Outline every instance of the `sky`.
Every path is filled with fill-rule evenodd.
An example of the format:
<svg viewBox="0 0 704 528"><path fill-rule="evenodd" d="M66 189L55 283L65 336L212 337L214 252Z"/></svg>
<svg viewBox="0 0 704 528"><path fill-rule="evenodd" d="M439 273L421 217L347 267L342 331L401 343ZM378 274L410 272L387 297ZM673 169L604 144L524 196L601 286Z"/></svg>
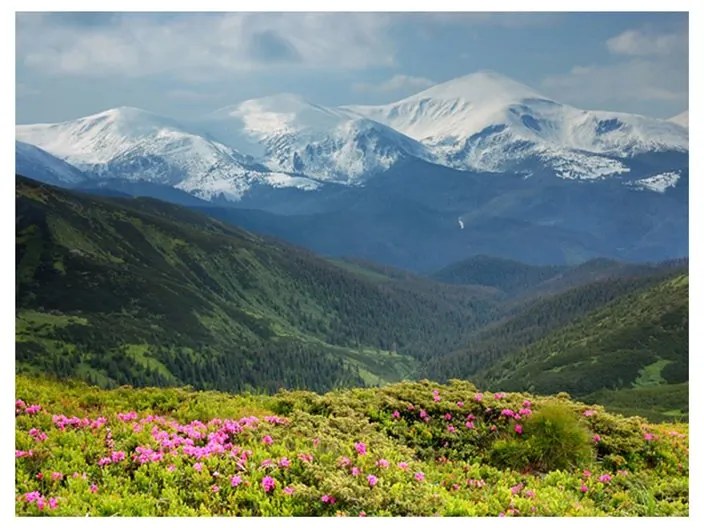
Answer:
<svg viewBox="0 0 704 528"><path fill-rule="evenodd" d="M630 112L666 118L688 109L688 14L684 13L429 13L17 13L16 18L16 123L52 122L71 119L118 106L134 106L178 118L189 118L248 99L284 92L295 93L317 104L332 106L343 104L386 104L434 85L479 70L492 70L529 85L551 99L583 108Z"/></svg>

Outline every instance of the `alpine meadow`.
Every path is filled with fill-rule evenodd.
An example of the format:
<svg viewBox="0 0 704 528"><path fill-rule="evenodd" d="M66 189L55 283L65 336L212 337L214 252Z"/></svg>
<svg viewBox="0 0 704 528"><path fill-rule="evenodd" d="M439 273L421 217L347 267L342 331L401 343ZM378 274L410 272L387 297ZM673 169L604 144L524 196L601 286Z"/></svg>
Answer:
<svg viewBox="0 0 704 528"><path fill-rule="evenodd" d="M223 12L17 12L16 49L15 197L14 516L105 517L498 517L689 517L689 14L685 12L497 13Z"/></svg>

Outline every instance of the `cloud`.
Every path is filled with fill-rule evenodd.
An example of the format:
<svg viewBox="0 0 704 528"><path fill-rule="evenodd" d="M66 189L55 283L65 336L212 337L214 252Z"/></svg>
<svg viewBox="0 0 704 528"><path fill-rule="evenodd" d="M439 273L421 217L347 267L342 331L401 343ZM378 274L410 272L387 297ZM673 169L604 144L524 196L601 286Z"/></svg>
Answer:
<svg viewBox="0 0 704 528"><path fill-rule="evenodd" d="M177 101L194 102L207 101L211 101L214 99L222 97L223 93L213 93L205 91L184 89L173 89L166 92L165 96L169 99Z"/></svg>
<svg viewBox="0 0 704 528"><path fill-rule="evenodd" d="M350 70L394 65L394 47L386 36L389 17L381 13L185 13L181 14L129 13L108 16L104 19L88 18L81 24L81 17L55 14L24 13L17 15L17 60L27 67L46 74L97 77L112 75L135 78L156 75L166 75L185 80L195 80L219 78L236 73L266 70L277 67Z"/></svg>
<svg viewBox="0 0 704 528"><path fill-rule="evenodd" d="M688 64L687 33L648 33L641 30L629 30L607 40L604 45L617 61L605 63L575 66L565 73L546 76L542 81L542 87L549 95L567 103L597 107L604 106L627 108L639 103L669 103L687 107L688 93Z"/></svg>
<svg viewBox="0 0 704 528"><path fill-rule="evenodd" d="M411 76L402 74L398 74L378 84L370 83L358 83L353 86L354 90L360 92L383 93L387 93L403 91L412 91L421 90L435 84L432 80L423 77Z"/></svg>
<svg viewBox="0 0 704 528"><path fill-rule="evenodd" d="M686 52L688 43L687 33L650 34L639 30L629 30L607 40L606 45L609 51L615 54L633 56L666 56L678 53Z"/></svg>

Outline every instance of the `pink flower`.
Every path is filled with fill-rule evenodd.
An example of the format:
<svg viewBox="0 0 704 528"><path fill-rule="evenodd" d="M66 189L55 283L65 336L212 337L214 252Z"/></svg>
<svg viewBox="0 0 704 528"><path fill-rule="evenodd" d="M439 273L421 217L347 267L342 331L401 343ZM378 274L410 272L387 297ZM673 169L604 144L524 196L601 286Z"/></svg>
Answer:
<svg viewBox="0 0 704 528"><path fill-rule="evenodd" d="M388 460L385 459L381 459L377 461L376 466L380 468L387 468L389 467L389 463Z"/></svg>
<svg viewBox="0 0 704 528"><path fill-rule="evenodd" d="M519 435L523 433L523 429L522 425L518 424L516 424L514 428L514 431Z"/></svg>
<svg viewBox="0 0 704 528"><path fill-rule="evenodd" d="M518 494L522 490L524 486L523 483L520 483L510 488L511 494L514 495Z"/></svg>
<svg viewBox="0 0 704 528"><path fill-rule="evenodd" d="M474 429L475 427L474 423L472 421L469 421L465 422L465 427L469 429Z"/></svg>
<svg viewBox="0 0 704 528"><path fill-rule="evenodd" d="M273 444L273 440L271 436L269 435L265 435L262 439L262 443L266 445L270 445Z"/></svg>
<svg viewBox="0 0 704 528"><path fill-rule="evenodd" d="M94 494L98 493L98 487L95 483L91 483L90 487L89 488L90 492Z"/></svg>
<svg viewBox="0 0 704 528"><path fill-rule="evenodd" d="M25 413L31 415L37 414L42 408L41 405L35 404L29 406L25 408Z"/></svg>
<svg viewBox="0 0 704 528"><path fill-rule="evenodd" d="M408 404L407 406L407 410L411 411L415 409L414 405L412 404Z"/></svg>
<svg viewBox="0 0 704 528"><path fill-rule="evenodd" d="M17 399L16 402L16 409L23 409L26 407L26 403L22 400L21 399Z"/></svg>
<svg viewBox="0 0 704 528"><path fill-rule="evenodd" d="M589 492L588 491L588 487L584 484L583 483L580 487L580 491L583 493Z"/></svg>
<svg viewBox="0 0 704 528"><path fill-rule="evenodd" d="M358 476L361 472L359 468L355 466L356 467L352 467L351 472L352 475L354 476Z"/></svg>
<svg viewBox="0 0 704 528"><path fill-rule="evenodd" d="M514 411L506 408L501 411L501 416L513 418L514 416Z"/></svg>
<svg viewBox="0 0 704 528"><path fill-rule="evenodd" d="M429 417L428 413L423 409L421 409L419 413L419 417L422 419L425 419Z"/></svg>
<svg viewBox="0 0 704 528"><path fill-rule="evenodd" d="M107 457L102 457L98 462L98 466L101 467L111 464L112 461L111 458Z"/></svg>
<svg viewBox="0 0 704 528"><path fill-rule="evenodd" d="M475 393L474 398L474 400L478 402L482 401L483 397L483 394L481 393Z"/></svg>
<svg viewBox="0 0 704 528"><path fill-rule="evenodd" d="M350 460L348 457L344 456L345 457L341 457L338 462L338 466L342 467L346 467L350 465L351 461Z"/></svg>
<svg viewBox="0 0 704 528"><path fill-rule="evenodd" d="M451 424L447 426L447 431L450 433L454 433L456 432L456 428L452 425Z"/></svg>
<svg viewBox="0 0 704 528"><path fill-rule="evenodd" d="M35 502L41 497L41 493L38 491L31 491L33 492L29 492L25 493L24 497L26 502L31 502L29 503Z"/></svg>
<svg viewBox="0 0 704 528"><path fill-rule="evenodd" d="M439 391L437 390L433 390L433 399L435 402L439 402L441 399L439 395Z"/></svg>
<svg viewBox="0 0 704 528"><path fill-rule="evenodd" d="M236 487L240 485L242 483L242 479L241 476L237 475L235 475L231 477L230 482L232 487Z"/></svg>
<svg viewBox="0 0 704 528"><path fill-rule="evenodd" d="M284 457L279 460L278 465L281 468L286 468L290 467L290 460L286 457Z"/></svg>
<svg viewBox="0 0 704 528"><path fill-rule="evenodd" d="M495 425L491 425L490 427L490 431L495 432L497 431L497 426Z"/></svg>
<svg viewBox="0 0 704 528"><path fill-rule="evenodd" d="M530 408L524 407L525 408L521 408L518 413L520 417L521 416L529 416L532 414L532 410Z"/></svg>
<svg viewBox="0 0 704 528"><path fill-rule="evenodd" d="M464 402L462 401L458 401L457 400L456 405L461 408L464 406Z"/></svg>
<svg viewBox="0 0 704 528"><path fill-rule="evenodd" d="M499 400L505 398L506 394L502 392L499 392L494 394L494 398L495 400Z"/></svg>
<svg viewBox="0 0 704 528"><path fill-rule="evenodd" d="M612 480L612 476L609 474L603 474L597 479L601 482L604 483L608 483Z"/></svg>
<svg viewBox="0 0 704 528"><path fill-rule="evenodd" d="M452 420L452 415L450 413L446 413L443 417L446 421L448 421Z"/></svg>
<svg viewBox="0 0 704 528"><path fill-rule="evenodd" d="M36 475L36 477L38 480L42 480L43 478L43 474L42 472L38 472ZM77 473L74 473L74 479L77 475Z"/></svg>
<svg viewBox="0 0 704 528"><path fill-rule="evenodd" d="M273 491L276 485L276 481L270 476L266 476L262 478L261 485L263 489L264 489L266 493Z"/></svg>
<svg viewBox="0 0 704 528"><path fill-rule="evenodd" d="M531 407L532 403L531 401L526 399L526 400L523 401L522 406L523 408L527 408Z"/></svg>
<svg viewBox="0 0 704 528"><path fill-rule="evenodd" d="M36 441L40 442L44 441L48 438L47 434L35 428L33 428L29 430L29 435Z"/></svg>
<svg viewBox="0 0 704 528"><path fill-rule="evenodd" d="M313 447L317 447L319 445L320 441L320 439L316 437L312 441Z"/></svg>
<svg viewBox="0 0 704 528"><path fill-rule="evenodd" d="M333 496L328 495L324 495L320 498L323 503L330 504L335 504L336 500Z"/></svg>
<svg viewBox="0 0 704 528"><path fill-rule="evenodd" d="M171 465L167 466L167 471L172 472L174 472L176 470L176 466L173 464L169 464Z"/></svg>
<svg viewBox="0 0 704 528"><path fill-rule="evenodd" d="M362 511L360 511L359 516L360 517L365 517L367 516L366 512Z"/></svg>
<svg viewBox="0 0 704 528"><path fill-rule="evenodd" d="M53 472L51 476L52 480L57 481L55 480L60 480L63 478L63 474L60 472Z"/></svg>
<svg viewBox="0 0 704 528"><path fill-rule="evenodd" d="M401 470L406 471L406 470L409 466L408 467L408 463L404 462L400 462L399 461L398 466Z"/></svg>
<svg viewBox="0 0 704 528"><path fill-rule="evenodd" d="M193 464L193 468L194 470L199 472L201 471L203 466L202 465L200 462L197 462Z"/></svg>
<svg viewBox="0 0 704 528"><path fill-rule="evenodd" d="M304 453L302 453L298 455L299 460L300 460L305 463L311 463L313 460L313 455Z"/></svg>
<svg viewBox="0 0 704 528"><path fill-rule="evenodd" d="M583 471L583 475L587 478L591 477L592 476L592 472L590 470L586 469Z"/></svg>
<svg viewBox="0 0 704 528"><path fill-rule="evenodd" d="M583 412L583 416L588 417L589 417L593 416L597 414L596 411L591 409L588 409Z"/></svg>
<svg viewBox="0 0 704 528"><path fill-rule="evenodd" d="M535 498L536 494L537 493L533 490L526 490L525 492L525 496L527 496L529 498Z"/></svg>
<svg viewBox="0 0 704 528"><path fill-rule="evenodd" d="M601 438L599 434L594 434L593 437L593 442L595 443L599 443L601 440Z"/></svg>
<svg viewBox="0 0 704 528"><path fill-rule="evenodd" d="M420 481L418 482L424 481L425 477L425 476L423 472L416 472L414 475L415 480Z"/></svg>
<svg viewBox="0 0 704 528"><path fill-rule="evenodd" d="M355 449L359 455L365 455L367 452L366 444L362 442L358 442L354 444Z"/></svg>
<svg viewBox="0 0 704 528"><path fill-rule="evenodd" d="M125 460L126 456L126 453L122 451L113 451L111 455L111 459L113 463L117 463L123 460Z"/></svg>
<svg viewBox="0 0 704 528"><path fill-rule="evenodd" d="M220 489L219 486L214 484L214 485L211 486L211 492L214 493L218 493Z"/></svg>
<svg viewBox="0 0 704 528"><path fill-rule="evenodd" d="M373 474L369 474L367 477L367 480L370 487L374 487L377 483L378 482L378 478L374 475Z"/></svg>
<svg viewBox="0 0 704 528"><path fill-rule="evenodd" d="M283 491L286 495L292 495L294 492L294 488L288 486L284 488Z"/></svg>
<svg viewBox="0 0 704 528"><path fill-rule="evenodd" d="M650 433L644 433L644 437L643 435L645 441L650 442L654 440L654 435Z"/></svg>
<svg viewBox="0 0 704 528"><path fill-rule="evenodd" d="M396 410L392 413L392 417L395 419L400 419L401 416L399 411L397 410Z"/></svg>

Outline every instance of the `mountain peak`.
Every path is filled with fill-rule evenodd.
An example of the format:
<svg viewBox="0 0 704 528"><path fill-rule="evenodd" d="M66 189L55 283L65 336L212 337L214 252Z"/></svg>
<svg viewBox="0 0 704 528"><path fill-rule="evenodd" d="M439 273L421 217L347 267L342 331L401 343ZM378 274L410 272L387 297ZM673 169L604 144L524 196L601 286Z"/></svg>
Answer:
<svg viewBox="0 0 704 528"><path fill-rule="evenodd" d="M518 102L524 99L535 98L545 99L545 97L526 85L506 76L490 70L483 70L449 80L429 88L405 99L406 101L430 98L443 100L458 99L478 103L486 101L499 100L503 102Z"/></svg>
<svg viewBox="0 0 704 528"><path fill-rule="evenodd" d="M671 122L687 128L689 127L689 117L688 110L686 110L679 114L668 119Z"/></svg>

